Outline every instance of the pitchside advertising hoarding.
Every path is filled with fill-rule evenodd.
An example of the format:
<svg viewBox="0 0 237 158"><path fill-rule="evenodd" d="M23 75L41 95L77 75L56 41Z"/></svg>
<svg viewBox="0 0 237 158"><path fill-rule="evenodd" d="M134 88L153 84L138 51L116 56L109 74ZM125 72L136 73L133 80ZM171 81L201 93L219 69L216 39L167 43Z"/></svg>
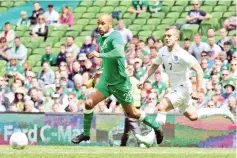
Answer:
<svg viewBox="0 0 237 158"><path fill-rule="evenodd" d="M8 145L10 137L15 131L20 131L26 134L31 145L72 145L70 141L75 136L83 132L83 114L67 113L62 114L58 113L24 114L26 113L0 113L0 145ZM189 146L207 148L236 148L236 124L232 124L229 120L221 117L216 117L192 122L188 120L183 116L168 115L166 125L164 129L165 134L165 138L161 146ZM81 144L83 145L114 146L118 146L124 129L124 115L104 114L96 114L92 122L91 135L91 141ZM127 143L130 146L137 146L137 141L132 133ZM141 123L140 126L145 135L150 129Z"/></svg>

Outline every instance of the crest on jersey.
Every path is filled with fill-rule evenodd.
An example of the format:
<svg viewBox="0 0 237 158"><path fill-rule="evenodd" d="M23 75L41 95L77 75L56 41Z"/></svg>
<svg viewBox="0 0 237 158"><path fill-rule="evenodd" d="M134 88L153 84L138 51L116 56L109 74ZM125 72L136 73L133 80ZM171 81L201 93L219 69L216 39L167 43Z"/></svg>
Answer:
<svg viewBox="0 0 237 158"><path fill-rule="evenodd" d="M178 63L179 61L179 56L174 55L173 57L173 61L174 63Z"/></svg>

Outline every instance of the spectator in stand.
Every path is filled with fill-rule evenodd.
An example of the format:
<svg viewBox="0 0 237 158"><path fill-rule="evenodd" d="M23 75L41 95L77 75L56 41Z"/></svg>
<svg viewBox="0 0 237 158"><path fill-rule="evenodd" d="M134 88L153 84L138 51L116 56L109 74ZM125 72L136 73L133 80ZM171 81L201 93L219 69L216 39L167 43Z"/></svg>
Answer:
<svg viewBox="0 0 237 158"><path fill-rule="evenodd" d="M85 72L86 71L86 67L85 64L86 60L88 60L87 56L85 55L87 54L81 53L83 54L79 54L78 60L80 64L80 70L81 74Z"/></svg>
<svg viewBox="0 0 237 158"><path fill-rule="evenodd" d="M140 40L138 44L137 49L141 51L142 55L147 55L150 53L148 51L150 50L145 49L145 45L146 46L144 41L142 40Z"/></svg>
<svg viewBox="0 0 237 158"><path fill-rule="evenodd" d="M191 45L189 53L190 52L200 63L201 59L201 53L204 51L208 51L208 44L207 44L203 42L201 42L201 36L200 34L196 34L194 37L194 43Z"/></svg>
<svg viewBox="0 0 237 158"><path fill-rule="evenodd" d="M208 20L212 17L209 14L204 11L200 10L200 4L198 0L195 0L192 2L193 8L194 9L189 11L187 16L186 19L187 24L197 24L199 25L202 21L203 20Z"/></svg>
<svg viewBox="0 0 237 158"><path fill-rule="evenodd" d="M66 5L62 7L62 9L60 17L60 24L69 26L70 28L73 24L74 26L74 14L69 10L68 5L67 7Z"/></svg>
<svg viewBox="0 0 237 158"><path fill-rule="evenodd" d="M237 16L237 8L235 8L235 16L232 16L228 18L224 21L224 25L225 29L229 31L234 30L236 29L236 25L237 21L236 22Z"/></svg>
<svg viewBox="0 0 237 158"><path fill-rule="evenodd" d="M123 38L124 43L126 44L132 40L133 36L132 31L127 28L126 27L123 20L119 20L118 22L118 26L117 31L120 32Z"/></svg>
<svg viewBox="0 0 237 158"><path fill-rule="evenodd" d="M135 44L131 42L129 42L128 47L126 51L126 56L130 54L131 52L131 54L135 54L136 48Z"/></svg>
<svg viewBox="0 0 237 158"><path fill-rule="evenodd" d="M83 82L82 76L80 74L76 74L74 77L74 82L75 86L72 90L72 92L76 94L78 100L82 100L83 98L81 89Z"/></svg>
<svg viewBox="0 0 237 158"><path fill-rule="evenodd" d="M224 47L223 47L225 54L226 52L228 62L230 62L232 59L232 55L233 53L230 48L231 44L228 40L227 42L224 42Z"/></svg>
<svg viewBox="0 0 237 158"><path fill-rule="evenodd" d="M35 24L30 34L31 36L31 38L39 37L39 36L44 38L44 42L47 38L48 34L48 25L47 27L45 17L42 13L40 16L39 14L36 25Z"/></svg>
<svg viewBox="0 0 237 158"><path fill-rule="evenodd" d="M220 52L218 57L216 57L220 59L222 63L222 67L220 67L224 70L230 69L229 68L229 62L228 62L226 53L224 51Z"/></svg>
<svg viewBox="0 0 237 158"><path fill-rule="evenodd" d="M233 59L230 64L230 77L236 79L237 79L237 60L235 59L236 60ZM237 55L236 53L233 54Z"/></svg>
<svg viewBox="0 0 237 158"><path fill-rule="evenodd" d="M72 53L67 53L66 56L66 61L68 68L69 72L72 72L73 70L73 63L74 59Z"/></svg>
<svg viewBox="0 0 237 158"><path fill-rule="evenodd" d="M73 60L75 60L80 50L78 46L74 43L74 37L72 36L67 36L67 48L66 49L67 53L72 53L73 57Z"/></svg>
<svg viewBox="0 0 237 158"><path fill-rule="evenodd" d="M64 83L62 84L60 85L63 86L69 89L75 88L74 87L74 83L70 80L69 79L69 75L67 71L62 71L60 72L61 78L60 82L61 81ZM65 86L64 84L65 81Z"/></svg>
<svg viewBox="0 0 237 158"><path fill-rule="evenodd" d="M150 54L151 60L154 59L158 56L158 52L156 47L154 46L150 48Z"/></svg>
<svg viewBox="0 0 237 158"><path fill-rule="evenodd" d="M139 35L133 35L133 37L131 43L135 44L136 48L137 47L140 40L138 36Z"/></svg>
<svg viewBox="0 0 237 158"><path fill-rule="evenodd" d="M144 55L143 58L143 65L142 65L144 69L148 70L152 63L151 64L151 60L150 55Z"/></svg>
<svg viewBox="0 0 237 158"><path fill-rule="evenodd" d="M18 63L17 65L17 61L16 57L11 57L9 60L9 62L6 66L5 68L7 69L5 70L7 75L11 76L11 77L17 72L21 74L24 74L24 70L23 69Z"/></svg>
<svg viewBox="0 0 237 158"><path fill-rule="evenodd" d="M45 50L45 54L42 55L41 60L41 64L42 66L44 62L49 62L47 63L51 66L56 66L56 55L53 53L52 52L51 46L47 45L49 46L46 46Z"/></svg>
<svg viewBox="0 0 237 158"><path fill-rule="evenodd" d="M215 35L215 30L213 28L209 28L207 34L208 39L209 38L213 38Z"/></svg>
<svg viewBox="0 0 237 158"><path fill-rule="evenodd" d="M54 103L52 106L52 111L55 112L65 112L65 110L61 109L60 106L62 106L58 103Z"/></svg>
<svg viewBox="0 0 237 158"><path fill-rule="evenodd" d="M10 49L7 45L7 41L5 37L0 37L0 60L3 60L8 61L8 56L10 52Z"/></svg>
<svg viewBox="0 0 237 158"><path fill-rule="evenodd" d="M46 23L48 26L51 25L58 26L59 20L59 14L58 12L54 10L54 8L53 4L49 4L48 7L48 11L45 12L44 15L46 19Z"/></svg>
<svg viewBox="0 0 237 158"><path fill-rule="evenodd" d="M72 72L70 73L68 78L73 81L74 80L74 76L78 74L80 74L80 64L78 60L75 60L72 64Z"/></svg>
<svg viewBox="0 0 237 158"><path fill-rule="evenodd" d="M147 0L132 0L132 5L129 9L128 11L131 13L137 14L138 16L138 14L147 12L148 2Z"/></svg>
<svg viewBox="0 0 237 158"><path fill-rule="evenodd" d="M184 44L183 49L187 51L188 52L190 52L190 40L187 38L184 39Z"/></svg>
<svg viewBox="0 0 237 158"><path fill-rule="evenodd" d="M5 37L7 41L8 47L11 47L13 45L15 37L15 31L11 29L11 24L8 22L7 21L4 25L4 30L1 34L0 32L0 37Z"/></svg>
<svg viewBox="0 0 237 158"><path fill-rule="evenodd" d="M7 98L3 91L0 91L0 104L2 107L1 106L1 111L5 111L9 108L10 104L10 102L8 98L8 96Z"/></svg>
<svg viewBox="0 0 237 158"><path fill-rule="evenodd" d="M13 47L10 50L8 55L8 59L11 59L9 58L15 57L17 60L19 64L20 65L22 66L26 60L27 56L27 50L25 46L21 43L21 41L20 37L16 37L15 39L15 43Z"/></svg>
<svg viewBox="0 0 237 158"><path fill-rule="evenodd" d="M149 12L153 13L157 13L161 10L162 4L163 3L159 0L152 0L153 3L150 5L149 6Z"/></svg>
<svg viewBox="0 0 237 158"><path fill-rule="evenodd" d="M17 24L17 26L25 26L29 27L30 25L30 21L27 16L27 12L25 11L21 11L20 15L21 13L21 17L18 21Z"/></svg>
<svg viewBox="0 0 237 158"><path fill-rule="evenodd" d="M227 103L230 96L231 97L235 97L236 93L235 95L235 91L236 81L235 80L237 79L228 78L230 79L227 79L225 86L224 85L225 91L222 95L223 96L225 100L224 103Z"/></svg>
<svg viewBox="0 0 237 158"><path fill-rule="evenodd" d="M68 67L66 62L62 61L63 62L60 62L59 68L59 72L64 71L68 71Z"/></svg>
<svg viewBox="0 0 237 158"><path fill-rule="evenodd" d="M44 14L44 9L42 8L41 7L39 3L37 2L35 2L34 5L34 9L32 13L31 17L29 17L30 21L30 23L33 29L33 26L37 24L38 18L38 16Z"/></svg>
<svg viewBox="0 0 237 158"><path fill-rule="evenodd" d="M157 49L158 50L163 47L163 43L161 39L157 39L154 44L154 45Z"/></svg>
<svg viewBox="0 0 237 158"><path fill-rule="evenodd" d="M37 92L38 94L38 89L34 87L30 89L29 94L30 92L31 101L33 101L33 107L38 108L38 106L42 104L43 102L42 98L39 98Z"/></svg>
<svg viewBox="0 0 237 158"><path fill-rule="evenodd" d="M147 44L148 45L144 47L144 51L145 49L150 55L150 48L154 46L156 40L155 39L153 36L149 36L146 41Z"/></svg>
<svg viewBox="0 0 237 158"><path fill-rule="evenodd" d="M68 109L69 112L82 112L83 110L84 109L79 109L79 102L75 93L71 92L70 94L69 92L68 98L68 102L69 102L68 107L65 108Z"/></svg>
<svg viewBox="0 0 237 158"><path fill-rule="evenodd" d="M135 68L135 72L134 76L138 79L140 80L140 78L144 75L146 71L142 66L143 63L141 59L137 58L134 59Z"/></svg>
<svg viewBox="0 0 237 158"><path fill-rule="evenodd" d="M212 36L212 38L208 38L208 45L209 43L208 51L213 53L211 55L214 60L215 58L220 54L218 53L222 51L220 47L220 45L219 47L216 43L215 45L215 40Z"/></svg>
<svg viewBox="0 0 237 158"><path fill-rule="evenodd" d="M165 95L165 93L167 89L167 85L163 82L161 80L161 75L160 71L157 71L155 74L155 80L152 84L152 86L156 91L158 95L158 96L161 100Z"/></svg>
<svg viewBox="0 0 237 158"><path fill-rule="evenodd" d="M39 74L38 78L41 84L43 84L43 86L45 86L50 85L55 83L55 76L53 70L50 69L50 66L48 62L44 62L42 66L43 68L42 72L40 73Z"/></svg>
<svg viewBox="0 0 237 158"><path fill-rule="evenodd" d="M220 29L220 39L216 42L218 43L216 44L220 46L223 51L224 49L224 43L226 42L230 42L230 40L227 36L228 33L225 28L221 28L223 29Z"/></svg>
<svg viewBox="0 0 237 158"><path fill-rule="evenodd" d="M232 113L236 116L236 97L229 97L228 102L228 107Z"/></svg>
<svg viewBox="0 0 237 158"><path fill-rule="evenodd" d="M232 35L232 39L231 42L232 40L231 51L233 52L237 52L237 47L236 34Z"/></svg>
<svg viewBox="0 0 237 158"><path fill-rule="evenodd" d="M222 70L222 77L221 75L222 79L221 82L222 86L223 86L227 84L227 80L230 76L229 75L229 71L227 70Z"/></svg>
<svg viewBox="0 0 237 158"><path fill-rule="evenodd" d="M39 112L39 110L34 107L34 102L31 100L27 100L27 102L26 100L24 104L25 106L25 112Z"/></svg>
<svg viewBox="0 0 237 158"><path fill-rule="evenodd" d="M53 90L47 89L46 88L45 95L45 99L43 103L45 112L50 112L54 111L52 109L52 105L53 107L54 102L52 98L53 92Z"/></svg>
<svg viewBox="0 0 237 158"><path fill-rule="evenodd" d="M20 112L24 111L25 108L24 103L24 97L26 93L26 90L22 87L20 87L16 89L14 93L15 93L14 98L12 105L16 106L17 110Z"/></svg>
<svg viewBox="0 0 237 158"><path fill-rule="evenodd" d="M84 42L80 50L80 53L85 53L87 55L91 52L95 50L96 48L96 47L92 42L92 38L90 36L86 36L84 39ZM78 56L77 57L78 59Z"/></svg>
<svg viewBox="0 0 237 158"><path fill-rule="evenodd" d="M56 62L56 66L59 66L62 61L66 62L66 53L67 55L66 49L66 45L65 44L61 44L60 47L60 52L57 56Z"/></svg>

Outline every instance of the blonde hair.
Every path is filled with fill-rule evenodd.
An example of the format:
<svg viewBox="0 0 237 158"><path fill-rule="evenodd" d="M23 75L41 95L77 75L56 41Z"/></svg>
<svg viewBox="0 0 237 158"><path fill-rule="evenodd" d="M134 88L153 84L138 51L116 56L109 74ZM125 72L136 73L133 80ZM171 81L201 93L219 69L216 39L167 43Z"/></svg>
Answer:
<svg viewBox="0 0 237 158"><path fill-rule="evenodd" d="M179 40L180 38L180 32L177 28L176 26L170 26L166 27L165 31L174 30L174 31L176 34Z"/></svg>

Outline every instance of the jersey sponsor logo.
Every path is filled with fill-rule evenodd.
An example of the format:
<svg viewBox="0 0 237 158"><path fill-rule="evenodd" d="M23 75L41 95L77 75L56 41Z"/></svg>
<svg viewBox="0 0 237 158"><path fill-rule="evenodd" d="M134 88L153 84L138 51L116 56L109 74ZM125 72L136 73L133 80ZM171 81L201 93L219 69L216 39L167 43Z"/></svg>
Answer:
<svg viewBox="0 0 237 158"><path fill-rule="evenodd" d="M125 101L127 102L131 102L132 100L132 95L130 91L128 92L123 94L124 98L125 96Z"/></svg>

